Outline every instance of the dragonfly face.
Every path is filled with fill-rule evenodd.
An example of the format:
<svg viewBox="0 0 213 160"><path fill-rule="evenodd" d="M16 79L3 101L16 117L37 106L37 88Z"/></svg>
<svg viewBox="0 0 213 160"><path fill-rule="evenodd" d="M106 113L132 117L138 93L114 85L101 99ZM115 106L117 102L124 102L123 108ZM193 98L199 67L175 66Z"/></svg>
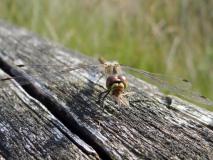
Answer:
<svg viewBox="0 0 213 160"><path fill-rule="evenodd" d="M123 93L124 93L124 91L127 87L127 83L128 83L126 78L125 76L117 75L112 75L108 77L106 81L106 85L107 89L111 90L112 95L117 96L118 96Z"/></svg>

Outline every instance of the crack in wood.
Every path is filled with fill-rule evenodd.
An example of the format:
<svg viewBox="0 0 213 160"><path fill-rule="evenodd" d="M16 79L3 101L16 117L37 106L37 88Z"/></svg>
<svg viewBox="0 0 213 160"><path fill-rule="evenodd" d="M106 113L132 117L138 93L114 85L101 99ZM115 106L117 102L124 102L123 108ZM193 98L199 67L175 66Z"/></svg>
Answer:
<svg viewBox="0 0 213 160"><path fill-rule="evenodd" d="M19 35L20 30L0 22L0 24L0 47L1 51L6 51L0 55L0 67L11 76L24 76L25 80L31 84L21 86L35 99L40 102L56 117L73 133L80 137L80 139L93 148L102 159L200 159L212 159L213 133L211 122L213 118L212 113L194 107L187 103L172 97L167 98L162 94L158 95L159 91L152 86L140 80L128 75L130 85L137 94L129 97L131 103L129 108L120 108L108 97L105 102L106 106L103 110L96 102L96 95L104 90L103 85L104 82L99 83L88 77L94 73L88 69L77 72L71 73L65 76L59 74L48 77L43 74L36 80L30 76L39 73L53 71L63 65L68 65L81 62L86 64L92 60L81 55L69 51L56 46L23 30ZM48 64L52 65L44 70L36 68L29 68L25 70L28 74L25 73L10 64L14 64L9 60L15 60L19 59L25 64ZM94 155L90 151L80 144L72 136L66 135L66 131L62 127L61 131L66 137L88 155ZM57 85L55 79L63 80L63 84ZM5 32L1 32L1 28L10 33L9 35ZM145 88L151 90L146 93ZM185 113L195 117L186 116ZM1 57L7 57L6 61ZM51 158L54 158L54 154Z"/></svg>
<svg viewBox="0 0 213 160"><path fill-rule="evenodd" d="M30 95L41 102L41 103L45 105L50 112L68 128L69 130L77 135L88 144L94 148L102 159L104 159L109 160L114 159L113 156L110 151L108 151L105 147L104 149L101 143L103 143L97 139L94 139L91 132L90 134L87 129L82 125L83 126L80 126L76 116L75 115L71 115L69 111L67 111L63 105L58 103L54 98L49 95L51 95L48 90L44 90L38 87L33 85L32 79L29 80L29 79L25 74L9 64L2 59L0 57L0 60L1 68L8 74L13 77L14 76L20 76L28 82L30 82L26 85L22 85L23 89ZM84 151L86 150L76 142L69 138L75 144L83 151L88 154L89 153ZM15 69L17 74L13 75L10 71Z"/></svg>

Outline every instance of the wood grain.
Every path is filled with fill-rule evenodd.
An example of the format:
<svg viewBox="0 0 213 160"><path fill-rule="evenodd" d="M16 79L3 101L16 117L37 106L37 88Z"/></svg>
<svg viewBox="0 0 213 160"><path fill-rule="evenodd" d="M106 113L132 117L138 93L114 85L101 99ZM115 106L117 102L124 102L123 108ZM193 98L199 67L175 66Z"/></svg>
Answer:
<svg viewBox="0 0 213 160"><path fill-rule="evenodd" d="M101 72L94 67L76 70L69 72L55 72L77 64L98 64L97 60L84 56L79 53L64 48L57 44L52 43L37 36L23 29L19 29L4 22L0 22L0 67L7 73L12 76L23 76L26 83L21 87L31 96L38 101L66 127L68 131L78 136L86 144L96 151L98 155L102 159L178 159L213 159L213 114L196 106L175 97L168 98L155 87L130 75L127 75L131 90L136 93L129 97L130 103L130 107L118 107L110 96L104 102L104 108L97 102L99 94L105 90L105 83L103 79L97 80ZM79 155L83 154L96 155L76 143L75 144L83 153L79 152ZM67 151L65 146L62 156L69 156L71 152ZM30 67L33 64L41 65L48 64L46 67ZM14 66L21 63L29 67L20 68ZM23 118L21 125L29 127ZM0 153L9 152L7 148L0 152ZM47 151L50 156L52 154L54 160L54 155L51 151ZM32 106L30 102L25 102L27 106ZM15 99L12 105L19 104ZM45 116L43 114L40 117L42 120ZM10 115L5 119L11 120ZM29 115L23 115L26 119ZM7 144L14 143L13 140ZM20 149L18 145L16 150ZM33 155L35 158L38 154ZM171 104L167 103L171 100ZM40 138L38 134L36 137Z"/></svg>

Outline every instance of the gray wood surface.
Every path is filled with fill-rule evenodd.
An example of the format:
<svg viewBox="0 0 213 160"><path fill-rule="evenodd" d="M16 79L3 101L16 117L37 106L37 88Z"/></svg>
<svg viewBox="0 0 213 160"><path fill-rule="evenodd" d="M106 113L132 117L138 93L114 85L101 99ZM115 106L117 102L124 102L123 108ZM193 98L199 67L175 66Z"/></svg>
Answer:
<svg viewBox="0 0 213 160"><path fill-rule="evenodd" d="M10 160L19 159L95 159L96 153L91 147L86 144L76 135L71 132L62 124L38 101L32 98L21 88L15 83L11 83L6 86L1 86L0 93L0 155L1 159L12 159ZM86 148L91 153L90 157L75 145L77 142ZM7 75L0 70L0 75L5 76Z"/></svg>
<svg viewBox="0 0 213 160"><path fill-rule="evenodd" d="M48 159L69 159L69 156L77 156L83 159L99 157L103 159L173 159L177 160L182 159L213 159L213 114L210 112L175 97L172 97L172 101L171 105L167 103L167 99L156 87L149 84L130 75L127 75L131 90L135 92L134 95L129 95L130 107L118 107L109 95L104 102L104 108L97 103L98 95L105 90L105 84L104 79L98 80L99 71L95 68L89 68L66 72L55 72L57 71L76 64L98 64L97 60L82 55L74 51L68 50L58 45L43 39L23 29L19 29L1 21L0 26L0 68L10 75L17 76L24 76L24 84L21 78L22 88L32 97L28 101L29 96L25 93L21 98L12 100L8 94L14 90L9 87L8 92L2 91L0 94L3 99L0 116L2 122L6 121L14 125L16 130L21 127L15 125L15 121L20 118L16 116L14 106L19 106L20 110L29 110L30 114L23 114L21 120L18 124L27 130L25 134L26 139L30 139L30 132L37 133L44 132L46 136L53 137L52 139L57 140L57 135L50 131L56 124L65 128L62 133L63 141L57 144L53 140L53 145L47 146L47 150L40 149L46 147L41 145L40 148L34 148L34 152L25 155L22 145L14 145L16 142L11 134L7 134L0 127L0 134L11 140L0 141L0 155L7 158L11 153L11 148L1 146L13 146L18 152L13 152L14 156L24 155L26 159L35 158L45 158L40 152L44 152L51 157ZM30 145L35 146L42 140L42 135L36 133L33 137L39 141L30 140ZM50 114L54 116L57 122L52 125L52 119L45 118ZM49 148L57 146L61 152L56 153ZM49 65L42 68L37 66L31 67L32 64ZM18 144L26 143L25 139L19 138ZM23 68L16 67L17 64L23 64L27 66ZM22 93L22 89L16 87L15 91ZM32 111L35 105L39 114ZM31 101L41 102L33 105ZM32 119L28 125L28 117ZM9 114L5 116L4 110ZM35 122L35 127L31 128ZM6 82L10 84L14 82ZM68 140L64 140L69 136ZM71 138L77 136L78 138Z"/></svg>

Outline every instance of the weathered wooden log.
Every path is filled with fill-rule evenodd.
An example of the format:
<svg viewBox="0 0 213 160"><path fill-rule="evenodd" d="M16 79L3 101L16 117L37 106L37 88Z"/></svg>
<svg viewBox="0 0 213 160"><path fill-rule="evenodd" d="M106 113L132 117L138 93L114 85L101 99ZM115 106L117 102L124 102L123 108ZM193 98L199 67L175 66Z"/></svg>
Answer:
<svg viewBox="0 0 213 160"><path fill-rule="evenodd" d="M6 87L1 86L0 95L0 160L7 159L96 159L98 156L94 150L77 136L71 132L59 121L38 101L32 98L21 88L10 82L10 85ZM3 76L7 76L1 71L0 74Z"/></svg>
<svg viewBox="0 0 213 160"><path fill-rule="evenodd" d="M129 97L130 103L130 107L119 107L109 95L104 102L104 108L97 102L99 94L104 91L105 85L103 79L98 80L99 71L94 68L84 68L67 72L55 72L60 68L62 69L75 64L94 64L99 62L90 58L69 50L43 39L39 38L35 35L23 29L19 29L4 22L0 22L0 68L5 72L11 76L19 76L22 78L15 79L22 85L19 87L14 87L14 81L6 82L10 84L7 89L3 89L0 93L1 102L0 107L0 155L6 159L92 159L96 158L107 159L207 159L213 159L213 114L192 104L174 97L169 98L160 93L157 88L138 79L130 75L127 75L131 87L135 94ZM16 64L23 64L27 67L17 67ZM36 66L31 64L47 65L42 67Z"/></svg>

